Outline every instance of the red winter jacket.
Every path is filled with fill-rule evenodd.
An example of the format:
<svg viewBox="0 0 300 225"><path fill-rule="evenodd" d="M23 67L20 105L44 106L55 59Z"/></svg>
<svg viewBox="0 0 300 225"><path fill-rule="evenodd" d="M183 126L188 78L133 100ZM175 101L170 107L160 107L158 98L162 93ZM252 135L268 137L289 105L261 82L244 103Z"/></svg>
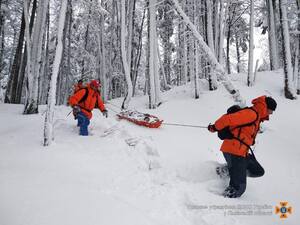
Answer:
<svg viewBox="0 0 300 225"><path fill-rule="evenodd" d="M78 91L69 98L69 103L72 107L76 105L78 105L81 109L81 110L90 120L92 117L92 111L94 108L98 108L101 112L106 111L105 106L102 100L99 92L94 90L88 85L89 86L85 88ZM86 101L80 102L83 97L85 96L87 90L88 92L88 94L85 100Z"/></svg>
<svg viewBox="0 0 300 225"><path fill-rule="evenodd" d="M231 133L237 138L241 140L248 145L253 145L258 131L260 127L260 123L264 121L269 119L265 99L266 96L262 96L257 98L252 101L253 106L251 108L247 108L231 114L226 114L220 117L214 124L217 130L221 130L224 128L229 126ZM225 139L222 144L221 149L222 152L229 153L234 155L246 157L248 152L248 148L246 145L235 139ZM253 124L246 126L241 126L249 123Z"/></svg>

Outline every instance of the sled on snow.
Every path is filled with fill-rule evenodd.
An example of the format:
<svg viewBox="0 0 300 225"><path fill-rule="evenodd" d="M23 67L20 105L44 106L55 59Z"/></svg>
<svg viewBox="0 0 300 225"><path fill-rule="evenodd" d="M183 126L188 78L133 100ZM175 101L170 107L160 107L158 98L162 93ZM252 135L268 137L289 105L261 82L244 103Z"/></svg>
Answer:
<svg viewBox="0 0 300 225"><path fill-rule="evenodd" d="M157 117L156 116L145 113L138 112L138 111L127 110L119 113L117 115L119 119L124 119L134 123L138 125L147 127L152 128L158 128L162 124L163 120L161 120Z"/></svg>

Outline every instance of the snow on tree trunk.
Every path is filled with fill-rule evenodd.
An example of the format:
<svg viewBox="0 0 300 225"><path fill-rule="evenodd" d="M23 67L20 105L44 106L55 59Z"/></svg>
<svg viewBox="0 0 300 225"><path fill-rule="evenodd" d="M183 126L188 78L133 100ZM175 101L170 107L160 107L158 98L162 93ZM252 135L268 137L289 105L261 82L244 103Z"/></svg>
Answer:
<svg viewBox="0 0 300 225"><path fill-rule="evenodd" d="M154 71L155 89L155 105L158 106L161 104L160 86L160 80L159 69L158 52L158 40L156 32L156 22L154 28L154 34L155 38L154 40L155 42L153 47L156 49L153 49L154 59L153 63Z"/></svg>
<svg viewBox="0 0 300 225"><path fill-rule="evenodd" d="M42 58L41 75L39 81L39 103L42 104L46 104L47 95L48 91L48 85L49 81L48 74L49 50L49 30L50 20L49 22L50 17L49 10L47 14L47 19L45 29L44 45L44 49Z"/></svg>
<svg viewBox="0 0 300 225"><path fill-rule="evenodd" d="M207 17L207 39L208 45L214 53L214 41L213 34L212 17L212 6L211 1L213 0L206 0Z"/></svg>
<svg viewBox="0 0 300 225"><path fill-rule="evenodd" d="M123 66L127 87L127 92L124 100L122 104L122 109L126 109L129 107L129 103L131 99L133 90L132 85L132 83L130 75L130 69L127 61L126 44L126 38L125 40L126 34L126 21L125 4L125 0L121 0L121 51Z"/></svg>
<svg viewBox="0 0 300 225"><path fill-rule="evenodd" d="M239 40L238 33L236 30L235 35L235 43L236 47L237 63L237 72L240 73L241 71L241 62L240 49L240 45Z"/></svg>
<svg viewBox="0 0 300 225"><path fill-rule="evenodd" d="M298 41L297 39L298 43L297 45L298 47L298 56L297 58L298 62L297 66L298 65L297 71L298 71L296 78L297 80L297 94L300 95L300 62L299 64L300 58L299 56L300 52L299 54L300 48L300 34L298 34ZM297 1L298 17L298 31L300 31L300 1L298 0Z"/></svg>
<svg viewBox="0 0 300 225"><path fill-rule="evenodd" d="M193 69L194 67L193 73L191 79L192 82L190 83L193 83L194 91L194 98L197 99L198 99L200 95L199 86L199 77L198 79L199 73L199 60L200 58L199 49L197 46L197 40L193 39L193 57L194 55L193 64L194 64ZM199 27L198 24L200 21L196 19L197 17L197 1L194 1L193 14L193 23Z"/></svg>
<svg viewBox="0 0 300 225"><path fill-rule="evenodd" d="M26 71L28 78L28 84L31 77L32 71L31 54L31 39L30 34L29 19L29 14L28 1L30 0L24 0L24 8L25 26L25 35L27 50L27 62ZM28 86L25 87L27 87L26 94L27 95L28 95ZM26 96L27 97L28 99L28 96Z"/></svg>
<svg viewBox="0 0 300 225"><path fill-rule="evenodd" d="M207 41L208 45L214 54L215 54L214 48L214 44L213 39L214 41L213 35L212 16L212 6L211 1L213 0L206 0L206 11L207 15L206 24L207 30L206 28L207 37ZM213 68L209 68L209 90L213 90L217 89L217 79L214 71Z"/></svg>
<svg viewBox="0 0 300 225"><path fill-rule="evenodd" d="M182 51L182 60L181 58L182 72L180 79L178 83L179 85L186 84L188 79L187 77L188 71L187 60L188 62L187 47L187 33L186 29L183 29L182 46L183 46Z"/></svg>
<svg viewBox="0 0 300 225"><path fill-rule="evenodd" d="M195 56L194 65L195 63L194 68L195 68L194 71L193 79L194 81L194 98L197 99L198 99L200 95L199 86L199 81L198 77L199 71L199 58L200 58L198 49L196 43L196 41L194 41L194 54Z"/></svg>
<svg viewBox="0 0 300 225"><path fill-rule="evenodd" d="M159 64L160 72L161 70L162 81L162 85L164 89L165 90L169 90L170 88L167 81L166 74L164 68L164 66L162 62L161 57L159 53L159 49L157 49L157 55ZM159 48L158 44L157 47L158 48Z"/></svg>
<svg viewBox="0 0 300 225"><path fill-rule="evenodd" d="M214 44L215 54L218 59L219 42L220 28L220 19L219 15L220 13L219 9L220 1L222 0L214 0L214 9L213 13L214 35Z"/></svg>
<svg viewBox="0 0 300 225"><path fill-rule="evenodd" d="M298 72L299 68L299 64L298 66L299 60L299 44L296 44L296 48L295 55L294 63L293 78L293 82L296 83L297 75L299 71Z"/></svg>
<svg viewBox="0 0 300 225"><path fill-rule="evenodd" d="M249 48L248 65L248 70L247 85L249 86L253 86L254 75L253 70L253 59L254 43L254 39L253 35L254 31L254 0L251 0L250 5L250 20L249 43Z"/></svg>
<svg viewBox="0 0 300 225"><path fill-rule="evenodd" d="M99 55L101 55L100 76L101 83L103 84L101 89L101 93L104 101L105 103L107 101L108 93L108 84L106 76L107 71L106 62L106 51L104 39L104 17L105 16L101 15L100 26L100 30L98 33L99 37L98 40L100 41L99 46Z"/></svg>
<svg viewBox="0 0 300 225"><path fill-rule="evenodd" d="M34 30L32 39L31 52L31 60L26 64L31 63L31 73L27 73L28 79L28 94L25 105L24 114L31 114L38 113L38 81L40 73L42 53L42 49L44 33L44 28L46 21L49 0L39 1L39 3L36 22L34 26Z"/></svg>
<svg viewBox="0 0 300 225"><path fill-rule="evenodd" d="M222 0L220 0L220 7L219 24L219 39L218 60L221 65L224 65L224 49L223 51L224 46L224 42L225 32L224 25L226 20L225 16L228 11L228 8L231 3L230 4L230 0L226 5L226 7L224 10L224 1Z"/></svg>
<svg viewBox="0 0 300 225"><path fill-rule="evenodd" d="M66 14L67 10L68 0L63 0L61 6L58 24L57 43L54 62L53 66L53 70L50 83L50 87L48 95L47 113L46 114L44 128L44 146L46 146L50 145L53 138L54 109L56 100L56 93L57 79L59 72L62 57L63 49L63 34L65 23Z"/></svg>
<svg viewBox="0 0 300 225"><path fill-rule="evenodd" d="M282 44L283 52L284 72L284 93L286 98L291 99L295 99L295 96L294 91L292 85L292 78L293 76L291 59L290 44L289 30L287 14L286 7L287 3L286 0L279 0L280 6L280 12L281 30L283 39Z"/></svg>
<svg viewBox="0 0 300 225"><path fill-rule="evenodd" d="M148 59L149 65L149 89L150 87L149 94L149 108L152 109L156 108L160 102L160 83L158 69L157 45L156 23L156 0L149 0L149 25L148 23L149 31L149 61Z"/></svg>
<svg viewBox="0 0 300 225"><path fill-rule="evenodd" d="M135 14L134 10L135 4L135 0L130 0L132 1L128 1L128 11L127 15L128 29L127 28L128 33L127 50L127 61L129 68L129 72L132 79L132 66L131 68L133 56L132 54L132 50L133 32L134 14Z"/></svg>
<svg viewBox="0 0 300 225"><path fill-rule="evenodd" d="M176 10L183 19L184 21L191 30L195 37L198 41L201 47L206 54L209 60L215 68L219 79L220 81L221 79L222 83L228 92L233 96L234 100L240 104L241 105L245 105L245 101L242 97L239 92L233 85L225 74L225 70L223 66L219 63L213 52L205 42L195 26L186 15L183 11L179 4L177 0L172 0L174 4Z"/></svg>
<svg viewBox="0 0 300 225"><path fill-rule="evenodd" d="M270 64L271 70L275 70L279 69L279 60L278 55L277 38L276 31L275 18L274 13L273 0L267 0L268 6L267 4L268 12L268 28L269 46Z"/></svg>

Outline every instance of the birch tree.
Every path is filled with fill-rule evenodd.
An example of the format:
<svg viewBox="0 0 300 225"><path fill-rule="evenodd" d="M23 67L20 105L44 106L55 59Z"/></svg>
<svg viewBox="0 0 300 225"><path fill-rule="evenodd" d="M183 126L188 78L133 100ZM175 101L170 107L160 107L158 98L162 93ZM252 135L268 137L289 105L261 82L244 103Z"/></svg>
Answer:
<svg viewBox="0 0 300 225"><path fill-rule="evenodd" d="M276 27L275 14L274 9L274 5L272 4L276 4L276 1L272 0L266 0L267 5L268 19L268 32L270 60L270 66L271 70L275 70L279 69L278 46L277 48L277 46L278 40L277 42Z"/></svg>
<svg viewBox="0 0 300 225"><path fill-rule="evenodd" d="M282 43L283 52L284 72L284 93L286 98L291 99L295 99L292 80L293 75L292 68L291 56L290 45L290 41L289 30L287 14L286 7L287 3L286 0L279 0L280 6L280 11L281 31L283 40Z"/></svg>
<svg viewBox="0 0 300 225"><path fill-rule="evenodd" d="M156 108L159 105L160 101L160 84L158 68L158 64L157 43L156 22L156 0L149 0L149 12L148 29L149 35L148 33L149 40L148 38L149 46L149 57L148 61L149 67L149 76L148 74L149 80L148 79L149 84L149 108L152 109Z"/></svg>
<svg viewBox="0 0 300 225"><path fill-rule="evenodd" d="M130 70L127 59L126 44L125 36L126 34L126 19L125 4L125 0L121 0L121 50L123 66L127 87L127 92L124 100L122 104L122 109L126 109L129 107L129 103L131 99L133 91L132 84L132 82L130 74Z"/></svg>
<svg viewBox="0 0 300 225"><path fill-rule="evenodd" d="M248 66L248 70L247 85L249 86L253 86L254 79L253 66L253 59L254 43L254 39L253 35L254 31L254 0L250 0L250 32L249 45L249 49Z"/></svg>
<svg viewBox="0 0 300 225"><path fill-rule="evenodd" d="M56 101L56 93L57 79L59 72L62 57L63 49L63 34L65 26L65 22L66 14L67 10L68 0L63 0L61 6L58 24L58 28L57 41L55 56L54 65L53 71L51 76L50 87L48 95L47 113L46 114L44 128L44 146L46 146L50 145L53 138L53 133L54 113L54 109Z"/></svg>
<svg viewBox="0 0 300 225"><path fill-rule="evenodd" d="M27 96L24 110L24 114L31 114L38 113L38 80L40 73L41 62L42 50L43 39L44 35L46 18L48 8L49 0L39 1L39 3L37 15L37 19L35 24L34 29L32 40L32 45L26 45L31 47L31 57L27 64L30 68L27 75L28 82L27 91L28 96Z"/></svg>
<svg viewBox="0 0 300 225"><path fill-rule="evenodd" d="M211 49L213 53L215 53L214 40L213 33L212 14L212 0L206 0L206 25L207 41L208 45ZM215 73L213 69L214 68L210 68L209 73L209 90L215 90L217 87L217 83Z"/></svg>
<svg viewBox="0 0 300 225"><path fill-rule="evenodd" d="M296 60L297 60L298 64L297 63L298 67L296 68L297 72L298 72L296 77L297 81L297 94L300 95L300 56L299 58L300 52L300 33L298 33L298 44L297 42L298 49L297 47L298 51L298 56ZM297 27L298 32L300 32L300 1L298 0L297 1L297 11L298 9L297 18L298 18Z"/></svg>

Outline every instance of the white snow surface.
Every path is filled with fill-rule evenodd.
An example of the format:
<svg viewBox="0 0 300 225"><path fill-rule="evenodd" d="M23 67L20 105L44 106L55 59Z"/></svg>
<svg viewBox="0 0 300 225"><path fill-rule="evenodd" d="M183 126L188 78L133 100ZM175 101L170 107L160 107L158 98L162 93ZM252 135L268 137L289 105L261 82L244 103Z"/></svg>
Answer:
<svg viewBox="0 0 300 225"><path fill-rule="evenodd" d="M219 225L227 224L248 225L299 224L300 194L300 182L299 178L300 164L299 142L300 126L300 100L286 100L282 94L283 80L283 71L258 73L255 86L251 88L246 87L246 75L233 75L231 78L250 106L252 99L261 95L272 95L277 101L278 107L269 121L264 123L264 132L258 135L255 148L256 156L265 169L265 175L260 178L247 178L247 191L238 199L223 198L220 194L228 183L228 179L220 179L215 173L215 166L225 162L219 149L221 142L216 136L205 129L162 125L159 129L141 127L124 120L118 121L114 115L115 105L120 106L122 99L115 100L108 104L109 118L105 118L95 109L89 130L91 135L87 137L79 137L75 119L67 115L71 108L63 106L55 107L55 139L49 147L43 147L43 127L45 106L41 106L39 115L22 115L23 105L0 104L0 225L176 225ZM147 97L133 98L131 103L132 109L155 115L169 123L179 123L205 126L213 122L233 104L230 94L221 86L217 91L210 92L203 88L199 100L192 99L192 87L186 86L173 89L163 95L164 101L160 107L154 110L147 109ZM281 201L285 201L293 208L287 219L280 219L274 207L279 205ZM248 212L252 210L252 215L231 215L235 212ZM264 212L269 215L257 215L259 207ZM228 208L237 208L231 212Z"/></svg>

